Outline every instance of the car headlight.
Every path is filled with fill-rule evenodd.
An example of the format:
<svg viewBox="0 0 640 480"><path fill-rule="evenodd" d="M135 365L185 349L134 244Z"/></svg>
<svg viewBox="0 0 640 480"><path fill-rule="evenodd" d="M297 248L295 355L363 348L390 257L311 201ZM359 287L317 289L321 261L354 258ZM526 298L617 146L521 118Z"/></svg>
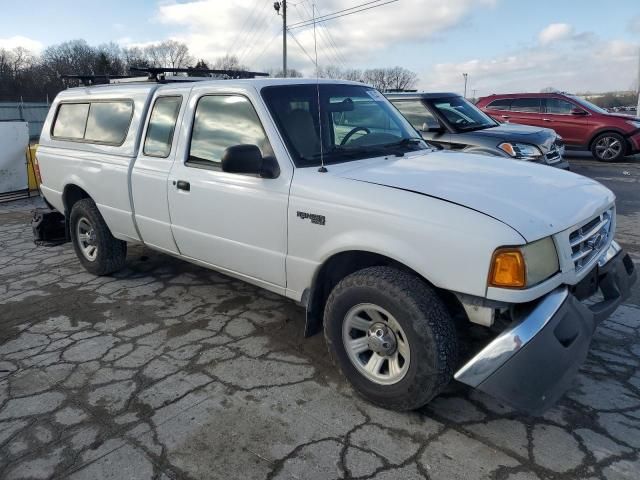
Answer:
<svg viewBox="0 0 640 480"><path fill-rule="evenodd" d="M523 246L499 248L494 252L491 264L488 282L489 286L501 288L524 288L533 286L545 280L559 271L559 262L555 245L551 237L546 237L542 239Z"/></svg>
<svg viewBox="0 0 640 480"><path fill-rule="evenodd" d="M635 127L636 128L640 128L640 120L627 120L627 123Z"/></svg>
<svg viewBox="0 0 640 480"><path fill-rule="evenodd" d="M508 154L512 157L518 159L522 159L529 160L536 159L542 156L542 153L540 149L533 145L520 143L505 142L498 145L498 149L499 148Z"/></svg>

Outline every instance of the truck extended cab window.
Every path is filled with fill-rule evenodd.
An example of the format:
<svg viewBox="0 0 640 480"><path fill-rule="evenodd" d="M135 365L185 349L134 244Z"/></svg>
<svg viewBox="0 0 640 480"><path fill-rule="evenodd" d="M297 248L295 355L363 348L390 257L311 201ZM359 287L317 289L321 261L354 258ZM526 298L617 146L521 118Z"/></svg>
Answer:
<svg viewBox="0 0 640 480"><path fill-rule="evenodd" d="M145 140L143 151L145 155L163 158L167 158L171 150L175 127L182 100L181 96L173 96L171 97L161 97L156 100L150 118Z"/></svg>
<svg viewBox="0 0 640 480"><path fill-rule="evenodd" d="M274 155L261 123L254 108L246 97L239 95L209 95L201 98L197 104L187 165L192 164L220 169L222 155L227 147L244 144L259 146L263 156Z"/></svg>

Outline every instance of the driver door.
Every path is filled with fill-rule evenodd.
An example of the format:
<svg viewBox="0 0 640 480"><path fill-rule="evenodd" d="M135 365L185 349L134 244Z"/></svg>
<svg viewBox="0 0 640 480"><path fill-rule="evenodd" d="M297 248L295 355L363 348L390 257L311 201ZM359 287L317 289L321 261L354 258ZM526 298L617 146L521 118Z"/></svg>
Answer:
<svg viewBox="0 0 640 480"><path fill-rule="evenodd" d="M282 294L286 285L285 260L287 245L287 217L288 195L292 172L290 164L282 159L281 150L275 152L266 133L263 120L254 106L260 100L251 97L252 93L226 93L215 87L196 86L193 90L181 138L183 158L177 158L170 173L168 189L172 232L179 250L182 255L210 265ZM221 157L226 148L241 144L257 145L264 156L271 155L280 160L280 175L276 178L263 178L258 175L223 172L221 168Z"/></svg>

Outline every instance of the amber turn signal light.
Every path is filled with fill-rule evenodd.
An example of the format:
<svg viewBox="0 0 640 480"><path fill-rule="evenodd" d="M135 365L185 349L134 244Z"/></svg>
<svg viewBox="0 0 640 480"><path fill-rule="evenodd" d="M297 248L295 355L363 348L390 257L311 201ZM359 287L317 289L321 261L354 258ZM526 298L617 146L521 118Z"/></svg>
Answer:
<svg viewBox="0 0 640 480"><path fill-rule="evenodd" d="M494 252L489 277L489 285L502 288L523 288L526 284L526 270L524 258L522 252L518 249L499 249Z"/></svg>

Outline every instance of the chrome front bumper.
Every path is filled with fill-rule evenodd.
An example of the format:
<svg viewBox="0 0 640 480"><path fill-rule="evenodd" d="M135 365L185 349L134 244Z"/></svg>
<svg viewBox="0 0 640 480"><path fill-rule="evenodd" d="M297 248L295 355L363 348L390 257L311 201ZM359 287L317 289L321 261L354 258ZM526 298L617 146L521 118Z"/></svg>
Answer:
<svg viewBox="0 0 640 480"><path fill-rule="evenodd" d="M592 337L598 324L609 316L629 294L631 285L635 282L637 275L631 258L613 241L611 246L600 259L592 277L596 282L594 290L599 289L603 297L601 301L588 306L580 302L577 295L567 286L560 287L520 310L511 327L504 331L465 364L455 375L455 379L491 395L527 413L536 414L545 410L564 394L587 355Z"/></svg>

